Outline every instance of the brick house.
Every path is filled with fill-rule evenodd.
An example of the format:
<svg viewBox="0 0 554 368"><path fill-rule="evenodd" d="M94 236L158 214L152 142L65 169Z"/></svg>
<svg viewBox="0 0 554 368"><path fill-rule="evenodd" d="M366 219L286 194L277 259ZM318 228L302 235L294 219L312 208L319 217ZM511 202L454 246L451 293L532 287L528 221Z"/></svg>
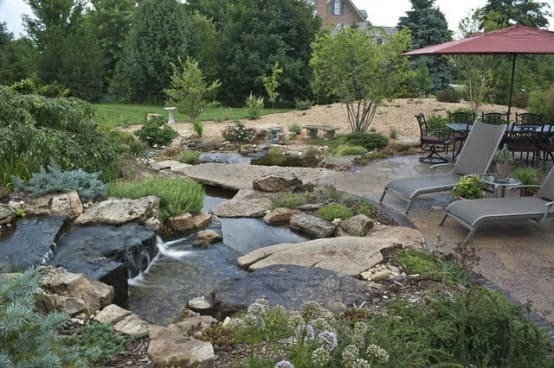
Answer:
<svg viewBox="0 0 554 368"><path fill-rule="evenodd" d="M322 18L322 22L324 26L349 25L356 23L361 23L365 21L367 17L367 14L356 7L351 0L313 0L308 2L314 6L316 14Z"/></svg>

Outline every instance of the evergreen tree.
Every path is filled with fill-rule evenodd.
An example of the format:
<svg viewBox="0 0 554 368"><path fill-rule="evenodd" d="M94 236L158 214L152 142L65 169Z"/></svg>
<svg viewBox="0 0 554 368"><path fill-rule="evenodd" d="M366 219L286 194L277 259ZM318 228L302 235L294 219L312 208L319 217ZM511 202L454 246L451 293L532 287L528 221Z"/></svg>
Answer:
<svg viewBox="0 0 554 368"><path fill-rule="evenodd" d="M243 105L246 96L251 93L258 96L264 95L263 78L277 61L284 68L280 78L279 94L283 102L292 104L295 98L305 99L310 93L309 86L310 75L309 71L310 45L320 27L320 19L313 15L313 10L305 1L291 0L236 0L229 9L222 32L223 41L225 46L221 72L219 79L222 83L221 98L226 104Z"/></svg>
<svg viewBox="0 0 554 368"><path fill-rule="evenodd" d="M164 96L163 89L168 87L172 73L171 63L177 63L179 55L183 57L188 56L189 43L187 36L189 32L194 32L189 26L185 8L175 0L142 0L135 11L130 31L124 45L124 54L117 67L121 82L127 89L130 98L134 101L161 101Z"/></svg>
<svg viewBox="0 0 554 368"><path fill-rule="evenodd" d="M451 33L448 29L447 23L444 14L438 9L434 7L435 0L411 0L412 6L412 10L408 11L405 16L401 17L397 27L401 29L405 28L410 30L412 38L412 48L415 49L434 44L437 44L451 40ZM448 88L452 78L452 67L446 57L442 56L421 58L412 62L412 68L415 69L421 68L421 64L425 64L429 72L430 80L430 84L426 90L431 91L435 91Z"/></svg>
<svg viewBox="0 0 554 368"><path fill-rule="evenodd" d="M549 23L547 18L549 14L550 5L545 2L538 2L526 0L488 0L486 5L478 11L478 15L482 29L488 31L503 28L512 24L521 24L533 27L540 28L547 27Z"/></svg>

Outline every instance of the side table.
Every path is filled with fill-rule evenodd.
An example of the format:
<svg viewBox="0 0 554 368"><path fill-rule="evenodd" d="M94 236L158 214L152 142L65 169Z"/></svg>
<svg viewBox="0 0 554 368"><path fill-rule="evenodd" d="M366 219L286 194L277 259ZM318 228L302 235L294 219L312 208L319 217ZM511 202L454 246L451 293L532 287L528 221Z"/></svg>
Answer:
<svg viewBox="0 0 554 368"><path fill-rule="evenodd" d="M492 175L485 175L481 177L481 181L485 184L493 187L493 192L495 197L505 197L505 192L507 187L515 187L521 185L521 181L514 178L498 178Z"/></svg>

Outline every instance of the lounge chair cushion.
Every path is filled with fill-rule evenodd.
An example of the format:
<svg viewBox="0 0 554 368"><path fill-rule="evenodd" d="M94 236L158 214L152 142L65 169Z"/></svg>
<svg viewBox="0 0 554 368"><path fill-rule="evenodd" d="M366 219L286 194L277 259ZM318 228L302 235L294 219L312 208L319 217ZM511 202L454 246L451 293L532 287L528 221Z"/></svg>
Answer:
<svg viewBox="0 0 554 368"><path fill-rule="evenodd" d="M395 192L399 194L403 197L411 199L420 194L450 190L458 181L461 177L459 175L448 173L443 174L427 175L417 177L403 178L392 180L387 184L387 189Z"/></svg>
<svg viewBox="0 0 554 368"><path fill-rule="evenodd" d="M493 198L474 200L461 200L451 203L446 209L447 214L457 218L473 227L482 220L505 219L530 218L536 215L537 219L543 216L546 210L545 201L539 198L533 197L510 197L508 198Z"/></svg>

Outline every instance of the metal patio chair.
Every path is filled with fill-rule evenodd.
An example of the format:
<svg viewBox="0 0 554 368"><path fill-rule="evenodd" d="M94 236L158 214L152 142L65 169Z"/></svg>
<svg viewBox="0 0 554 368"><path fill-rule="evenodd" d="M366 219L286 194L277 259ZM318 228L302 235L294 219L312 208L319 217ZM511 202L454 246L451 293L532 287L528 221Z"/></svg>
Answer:
<svg viewBox="0 0 554 368"><path fill-rule="evenodd" d="M448 159L439 154L444 152L448 156L448 149L450 142L447 132L431 132L423 113L415 115L420 131L420 146L423 152L429 152L426 156L418 158L420 162L429 163L433 163L435 164L448 162Z"/></svg>
<svg viewBox="0 0 554 368"><path fill-rule="evenodd" d="M543 224L547 217L554 216L554 166L550 171L540 188L536 196L532 197L515 197L493 198L455 201L448 206L440 225L443 225L447 217L453 218L461 224L470 230L463 244L467 244L477 229L483 222L492 221L502 221L516 219L528 219L537 220ZM530 186L520 186L519 188Z"/></svg>
<svg viewBox="0 0 554 368"><path fill-rule="evenodd" d="M472 174L484 174L487 170L506 129L506 125L496 125L476 123L471 130L467 139L455 164L445 164L435 165L430 168L433 170L438 167L449 165L453 165L452 171L445 173L440 173L415 177L395 179L388 182L385 187L379 202L383 202L384 197L388 193L398 198L409 202L405 212L407 214L415 199L420 195L451 190L461 177Z"/></svg>

